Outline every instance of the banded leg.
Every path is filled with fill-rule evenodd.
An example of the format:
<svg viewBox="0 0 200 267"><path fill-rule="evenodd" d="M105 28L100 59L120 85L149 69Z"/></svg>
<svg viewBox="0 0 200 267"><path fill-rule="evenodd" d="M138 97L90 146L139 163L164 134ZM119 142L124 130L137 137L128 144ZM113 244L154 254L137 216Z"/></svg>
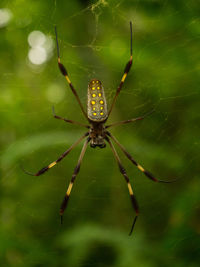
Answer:
<svg viewBox="0 0 200 267"><path fill-rule="evenodd" d="M124 82L127 76L128 72L129 72L132 65L132 58L133 60L132 51L132 23L130 20L130 59L126 65L125 70L124 68L124 73L122 77L121 81L118 88L117 89L116 93L114 98L110 109L108 113L108 118L113 108L116 101L117 97L118 96L120 92Z"/></svg>
<svg viewBox="0 0 200 267"><path fill-rule="evenodd" d="M75 168L69 185L67 190L63 201L60 208L61 223L62 225L62 220L63 214L67 206L67 205L70 195L73 185L74 182L76 177L79 172L81 163L83 158L88 144L90 140L90 137L88 137L84 144L81 152L79 158L78 162Z"/></svg>
<svg viewBox="0 0 200 267"><path fill-rule="evenodd" d="M105 126L106 129L111 127L125 124L130 123L135 121L144 119L144 117L137 117L139 118L135 118L131 119L118 122L110 124L110 125Z"/></svg>
<svg viewBox="0 0 200 267"><path fill-rule="evenodd" d="M144 173L146 177L154 181L154 182L171 183L175 181L177 180L168 181L162 180L160 180L154 177L154 175L150 173L150 172L146 170L139 164L135 161L135 160L126 150L112 134L111 136L111 133L107 131L108 132L106 132L108 136L112 138L112 139L120 148L126 156L138 169Z"/></svg>
<svg viewBox="0 0 200 267"><path fill-rule="evenodd" d="M78 102L83 113L87 120L88 120L87 114L86 113L83 107L79 97L69 78L67 71L63 64L61 63L60 58L59 47L57 35L57 30L55 26L56 41L57 47L58 66L62 74L66 79L70 87Z"/></svg>
<svg viewBox="0 0 200 267"><path fill-rule="evenodd" d="M144 119L144 118L154 112L154 110L152 110L152 111L140 117L135 118L131 119L118 122L110 124L110 125L105 126L106 129L111 127L125 124L130 123L135 121Z"/></svg>
<svg viewBox="0 0 200 267"><path fill-rule="evenodd" d="M73 121L59 116L55 114L55 110L53 106L52 108L52 111L54 118L62 120L66 122L78 125L89 129L91 127L89 125L83 124L79 122Z"/></svg>
<svg viewBox="0 0 200 267"><path fill-rule="evenodd" d="M106 137L106 139L109 144L111 148L115 158L119 167L120 172L121 172L125 179L127 183L128 189L131 199L132 205L136 213L136 215L133 221L131 229L129 235L131 235L135 225L137 218L139 214L139 209L138 204L133 192L132 187L130 183L130 181L127 175L126 171L122 165L121 161L115 148L108 137Z"/></svg>
<svg viewBox="0 0 200 267"><path fill-rule="evenodd" d="M24 170L25 173L29 175L35 176L39 176L47 171L51 168L53 167L65 157L69 154L71 150L81 142L85 137L89 135L88 131L87 133L86 133L80 138L67 150L55 161L49 164L48 166L44 167L37 172L38 173L33 174L28 172Z"/></svg>

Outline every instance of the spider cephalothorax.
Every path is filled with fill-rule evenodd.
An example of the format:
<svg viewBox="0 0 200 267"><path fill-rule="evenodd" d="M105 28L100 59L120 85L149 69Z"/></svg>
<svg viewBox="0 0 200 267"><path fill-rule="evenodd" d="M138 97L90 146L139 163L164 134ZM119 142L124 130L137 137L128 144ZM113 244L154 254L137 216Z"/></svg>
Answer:
<svg viewBox="0 0 200 267"><path fill-rule="evenodd" d="M118 141L107 129L113 126L120 125L132 122L143 119L144 117L140 117L110 124L105 126L105 124L111 112L125 80L130 69L132 64L132 24L130 21L131 44L130 55L130 59L126 65L125 69L109 111L107 111L107 107L106 100L103 87L101 81L96 79L92 79L88 85L87 104L87 114L81 102L75 89L70 80L66 69L60 60L58 41L56 28L55 27L57 47L58 61L58 65L61 72L65 77L72 91L76 98L85 117L89 124L85 124L66 119L56 115L53 108L54 117L69 123L76 124L83 127L87 128L87 132L81 137L68 149L55 161L54 161L47 166L43 168L36 173L31 175L38 176L44 173L61 161L64 157L70 153L70 151L84 139L86 138L77 163L63 201L61 205L60 209L61 223L62 221L62 217L67 205L74 182L77 175L80 169L80 166L87 147L89 143L92 148L98 147L103 148L106 146L105 141L109 144L111 148L118 165L119 169L121 173L124 177L127 184L133 207L136 213L136 215L133 221L130 233L131 234L135 224L137 218L139 213L138 205L131 185L125 169L122 164L117 152L110 139L112 139L119 147L128 159L141 171L150 179L156 182L169 182L156 179L151 173L147 171L139 164L135 160L125 149ZM25 172L29 174L31 173Z"/></svg>
<svg viewBox="0 0 200 267"><path fill-rule="evenodd" d="M89 135L91 139L90 144L91 147L93 148L98 147L102 148L106 147L105 141L106 133L104 123L100 123L92 122L90 128Z"/></svg>

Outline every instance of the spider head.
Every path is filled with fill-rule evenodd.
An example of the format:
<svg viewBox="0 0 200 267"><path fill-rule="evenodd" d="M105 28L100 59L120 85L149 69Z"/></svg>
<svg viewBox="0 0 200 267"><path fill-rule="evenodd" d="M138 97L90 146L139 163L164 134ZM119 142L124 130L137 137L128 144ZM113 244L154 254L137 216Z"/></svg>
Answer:
<svg viewBox="0 0 200 267"><path fill-rule="evenodd" d="M98 137L91 139L90 146L93 148L100 147L101 148L105 148L106 146L106 145L103 138L101 136L99 137Z"/></svg>

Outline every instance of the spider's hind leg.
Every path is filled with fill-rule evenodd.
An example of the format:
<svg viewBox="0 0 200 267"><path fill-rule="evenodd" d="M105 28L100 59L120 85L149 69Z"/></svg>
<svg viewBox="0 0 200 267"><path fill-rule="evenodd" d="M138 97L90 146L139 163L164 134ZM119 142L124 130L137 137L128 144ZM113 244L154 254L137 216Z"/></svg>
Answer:
<svg viewBox="0 0 200 267"><path fill-rule="evenodd" d="M108 112L108 118L115 104L117 98L121 90L125 80L131 68L133 59L132 50L132 23L130 20L130 58L128 62L125 67L124 72L119 85L117 89L112 103L109 111Z"/></svg>
<svg viewBox="0 0 200 267"><path fill-rule="evenodd" d="M60 70L60 71L65 78L70 87L72 91L72 92L76 98L78 102L83 114L87 120L88 120L88 119L87 115L85 111L78 95L70 79L69 78L68 73L65 67L61 62L60 57L59 46L57 34L57 29L55 25L56 44L57 46L57 52L58 66Z"/></svg>

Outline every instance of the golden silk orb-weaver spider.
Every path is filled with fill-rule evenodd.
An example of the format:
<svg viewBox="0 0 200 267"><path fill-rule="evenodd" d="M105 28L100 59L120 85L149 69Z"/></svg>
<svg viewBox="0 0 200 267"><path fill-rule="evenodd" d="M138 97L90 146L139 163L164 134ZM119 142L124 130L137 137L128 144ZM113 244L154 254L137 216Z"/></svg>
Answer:
<svg viewBox="0 0 200 267"><path fill-rule="evenodd" d="M76 166L72 175L72 177L66 192L60 208L61 224L64 212L67 206L71 191L77 175L79 172L81 163L87 147L89 143L92 148L98 147L102 148L106 147L106 141L110 146L117 163L120 171L126 181L132 204L136 214L131 227L130 234L131 235L139 213L138 204L133 191L129 178L125 169L122 164L118 154L111 140L116 143L128 159L142 172L150 179L156 182L170 183L172 181L167 181L159 180L153 176L150 172L146 170L139 164L135 160L108 130L108 128L133 122L138 120L142 120L145 116L135 118L122 121L107 125L105 124L115 104L117 98L121 90L125 80L131 68L133 59L132 52L132 22L130 22L130 58L125 67L122 77L111 105L110 109L107 109L107 105L103 87L101 81L97 79L93 79L89 82L87 96L87 114L74 87L63 64L61 63L59 49L56 26L55 31L57 47L58 66L62 74L66 79L70 87L78 102L83 114L88 121L89 125L84 124L61 117L56 115L53 108L54 118L62 120L66 122L79 125L88 129L86 133L81 137L57 159L34 174L24 171L28 174L35 176L39 176L47 171L54 166L69 154L82 140L86 138L84 143Z"/></svg>

